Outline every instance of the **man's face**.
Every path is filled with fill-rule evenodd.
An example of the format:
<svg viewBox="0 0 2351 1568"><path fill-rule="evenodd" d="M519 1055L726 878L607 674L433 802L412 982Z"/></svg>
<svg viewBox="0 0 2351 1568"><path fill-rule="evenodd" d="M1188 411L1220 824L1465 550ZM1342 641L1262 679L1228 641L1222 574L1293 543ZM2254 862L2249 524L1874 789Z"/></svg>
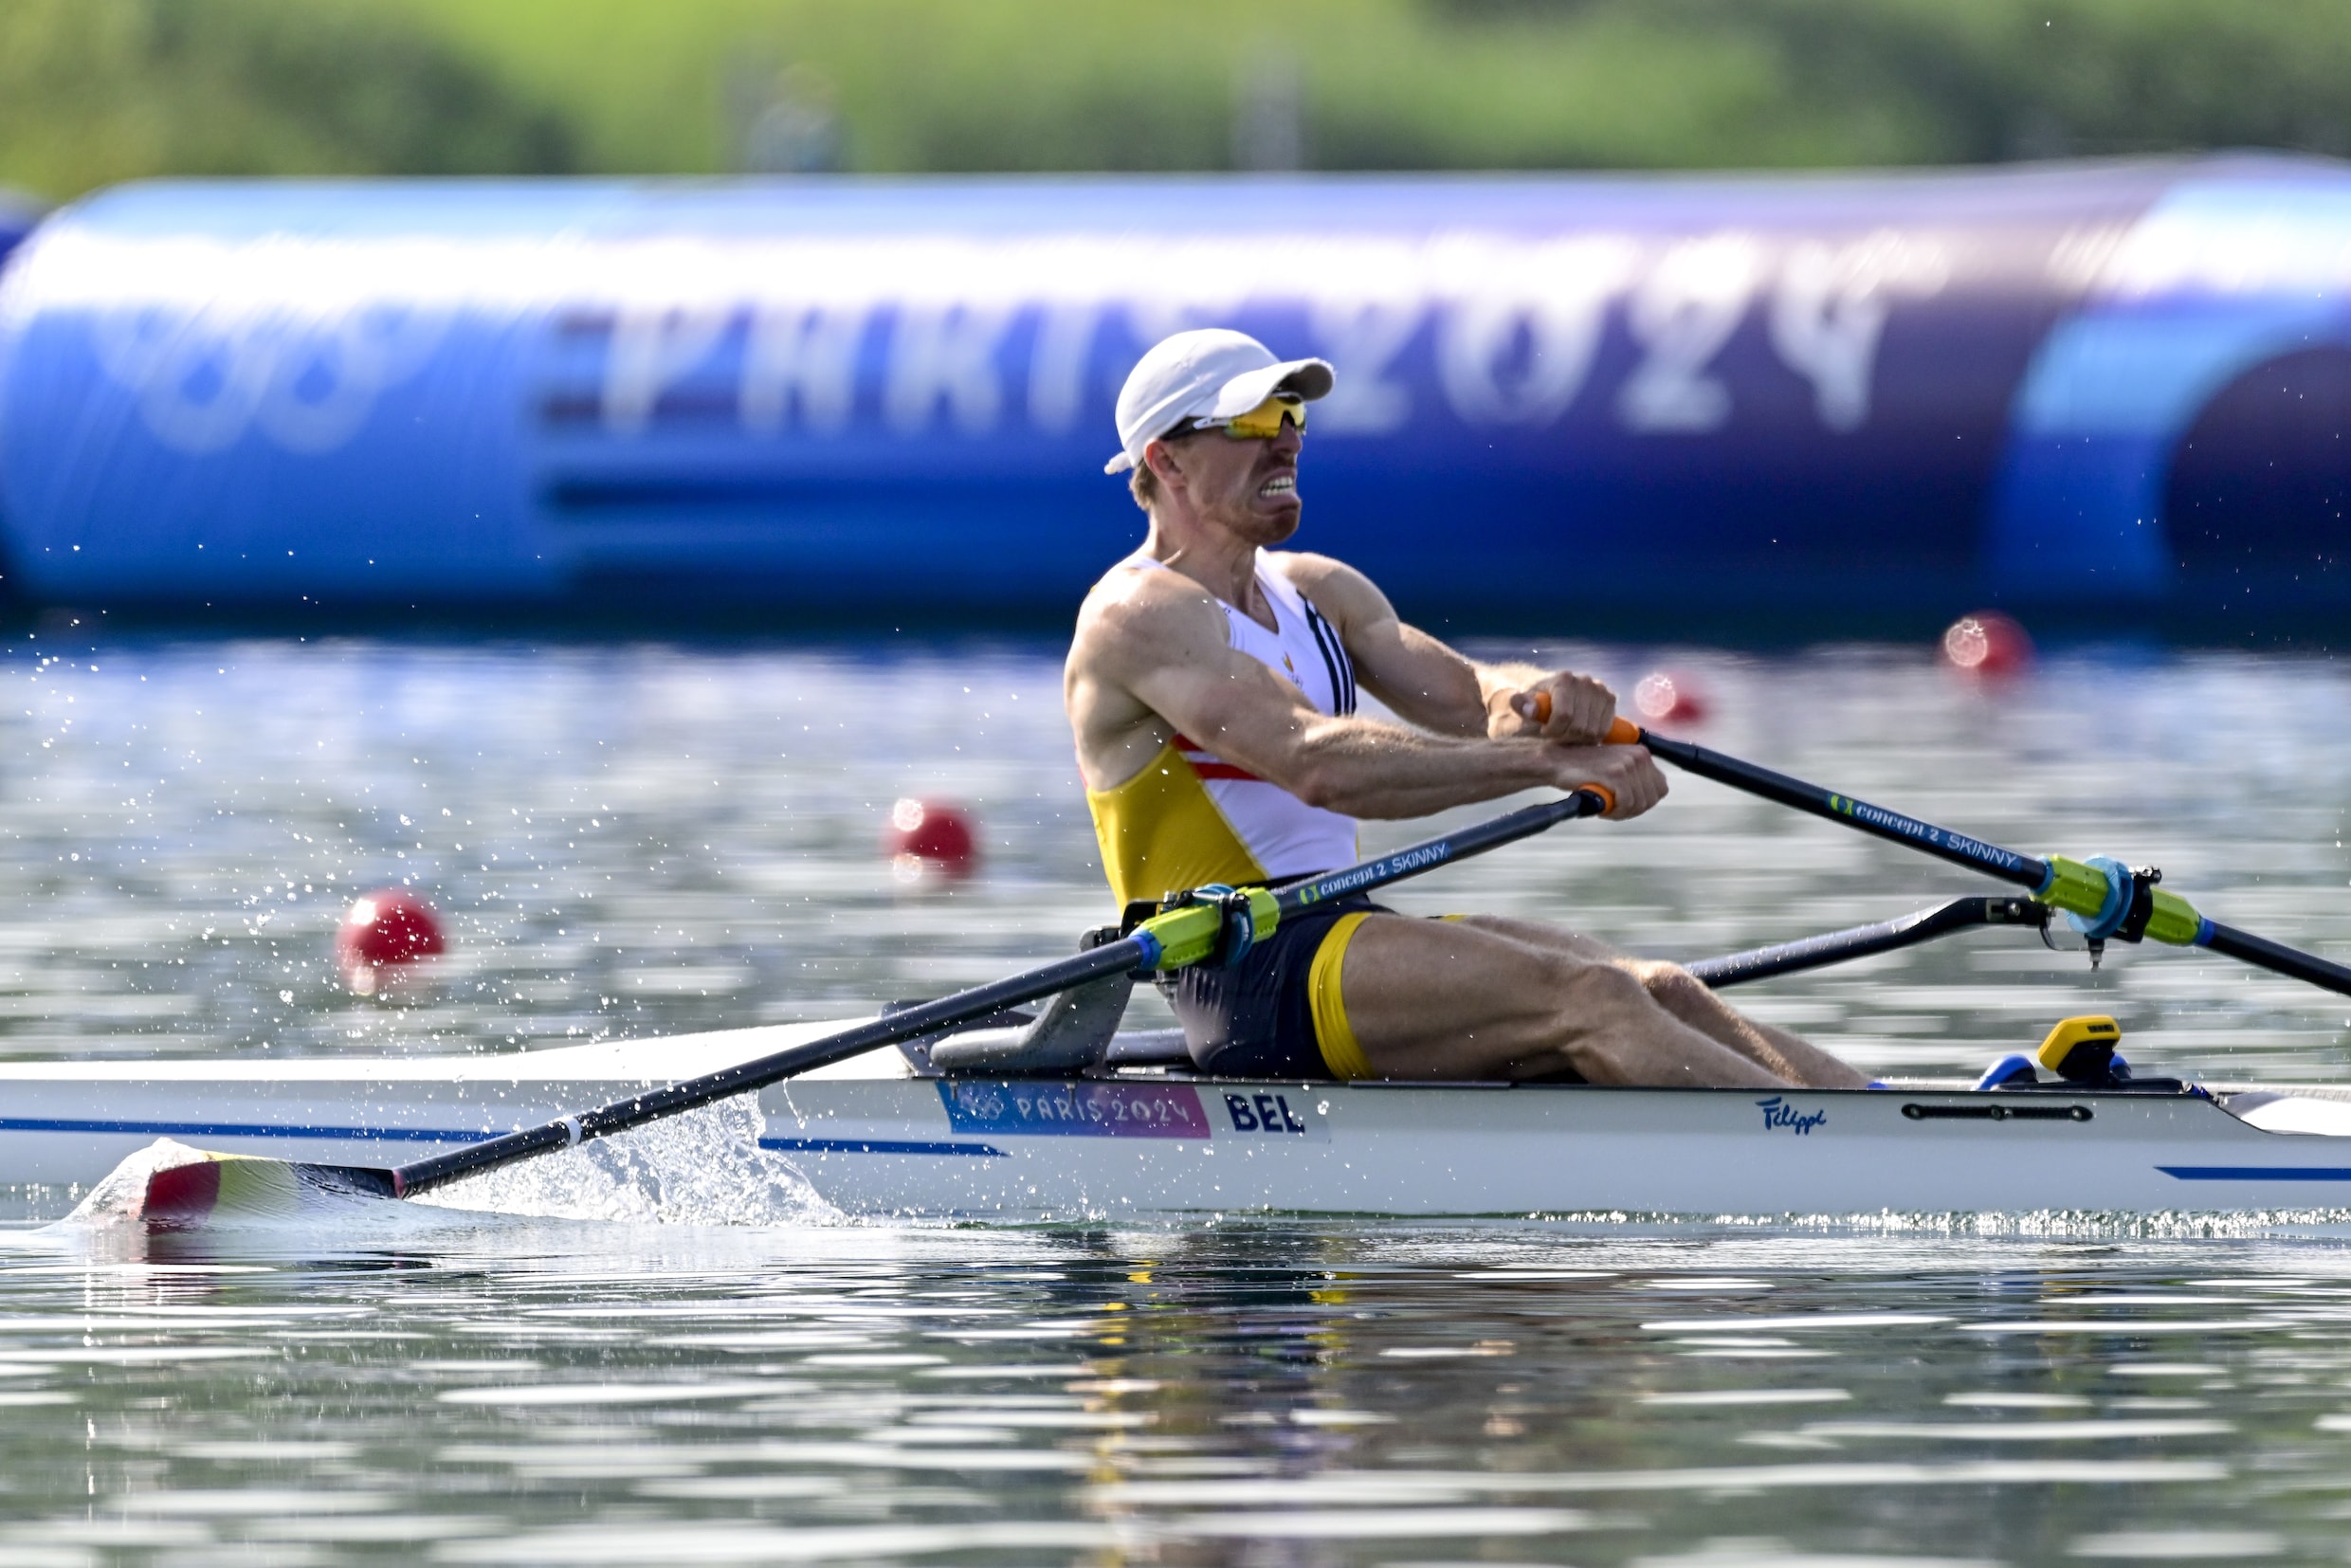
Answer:
<svg viewBox="0 0 2351 1568"><path fill-rule="evenodd" d="M1285 419L1277 437L1266 439L1234 439L1220 429L1200 431L1165 444L1182 478L1184 494L1195 515L1260 547L1282 543L1295 533L1302 518L1297 471L1303 435Z"/></svg>

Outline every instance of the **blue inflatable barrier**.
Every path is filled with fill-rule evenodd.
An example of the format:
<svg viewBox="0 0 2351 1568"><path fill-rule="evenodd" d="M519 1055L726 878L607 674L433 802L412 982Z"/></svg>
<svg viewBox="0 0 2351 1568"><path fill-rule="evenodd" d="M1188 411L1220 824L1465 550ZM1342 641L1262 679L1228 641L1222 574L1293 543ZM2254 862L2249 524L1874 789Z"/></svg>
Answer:
<svg viewBox="0 0 2351 1568"><path fill-rule="evenodd" d="M9 256L29 234L39 220L40 209L28 199L0 187L0 265L5 265Z"/></svg>
<svg viewBox="0 0 2351 1568"><path fill-rule="evenodd" d="M134 610L773 612L773 622L1064 619L1092 578L1140 537L1140 517L1103 465L1117 386L1143 347L1181 326L1228 323L1338 366L1339 391L1312 412L1301 541L1362 564L1415 616L1462 627L1566 629L1599 612L1689 631L1765 618L1833 631L2002 603L2050 619L2187 614L2239 625L2351 611L2351 577L2337 567L2351 481L2351 173L2324 161L2244 158L1892 177L1122 179L727 182L171 182L114 189L51 215L0 272L0 528L11 578L39 602Z"/></svg>

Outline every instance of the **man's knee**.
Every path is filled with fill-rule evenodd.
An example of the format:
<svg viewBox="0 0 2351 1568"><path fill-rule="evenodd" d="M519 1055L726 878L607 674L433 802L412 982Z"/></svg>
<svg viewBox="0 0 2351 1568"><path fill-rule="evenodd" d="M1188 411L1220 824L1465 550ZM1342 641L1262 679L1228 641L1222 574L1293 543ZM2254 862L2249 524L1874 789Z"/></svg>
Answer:
<svg viewBox="0 0 2351 1568"><path fill-rule="evenodd" d="M1556 990L1563 1000L1570 1021L1588 1027L1606 1018L1614 1018L1630 1012L1647 1011L1654 1002L1643 977L1622 965L1609 962L1585 962L1570 959L1557 963Z"/></svg>
<svg viewBox="0 0 2351 1568"><path fill-rule="evenodd" d="M1636 978L1650 996L1662 1003L1702 1000L1711 994L1704 983L1680 965L1662 960L1649 959L1626 959L1620 966Z"/></svg>

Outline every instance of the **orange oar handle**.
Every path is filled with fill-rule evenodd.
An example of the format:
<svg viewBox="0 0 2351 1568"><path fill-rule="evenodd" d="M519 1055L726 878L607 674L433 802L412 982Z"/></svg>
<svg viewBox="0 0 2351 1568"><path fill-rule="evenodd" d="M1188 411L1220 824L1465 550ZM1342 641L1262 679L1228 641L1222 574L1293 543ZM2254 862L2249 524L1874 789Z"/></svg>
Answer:
<svg viewBox="0 0 2351 1568"><path fill-rule="evenodd" d="M1642 741L1642 733L1639 727L1619 715L1613 719L1603 741L1608 744L1636 744ZM1548 722L1552 710L1552 699L1548 689L1537 691L1534 695L1532 720L1539 725Z"/></svg>

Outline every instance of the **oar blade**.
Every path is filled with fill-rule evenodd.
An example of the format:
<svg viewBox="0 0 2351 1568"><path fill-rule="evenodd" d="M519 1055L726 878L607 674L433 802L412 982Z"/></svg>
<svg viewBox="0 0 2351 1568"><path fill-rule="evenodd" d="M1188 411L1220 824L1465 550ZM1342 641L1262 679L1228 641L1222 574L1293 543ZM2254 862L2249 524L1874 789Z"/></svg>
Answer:
<svg viewBox="0 0 2351 1568"><path fill-rule="evenodd" d="M137 1216L151 1230L191 1230L231 1218L271 1219L293 1217L341 1203L395 1196L390 1171L287 1161L265 1158L206 1152L197 1159L150 1172Z"/></svg>
<svg viewBox="0 0 2351 1568"><path fill-rule="evenodd" d="M223 1223L284 1220L357 1203L397 1196L392 1175L389 1170L306 1163L202 1150L164 1140L130 1157L94 1189L75 1216L87 1223L137 1225L152 1231L185 1231Z"/></svg>

